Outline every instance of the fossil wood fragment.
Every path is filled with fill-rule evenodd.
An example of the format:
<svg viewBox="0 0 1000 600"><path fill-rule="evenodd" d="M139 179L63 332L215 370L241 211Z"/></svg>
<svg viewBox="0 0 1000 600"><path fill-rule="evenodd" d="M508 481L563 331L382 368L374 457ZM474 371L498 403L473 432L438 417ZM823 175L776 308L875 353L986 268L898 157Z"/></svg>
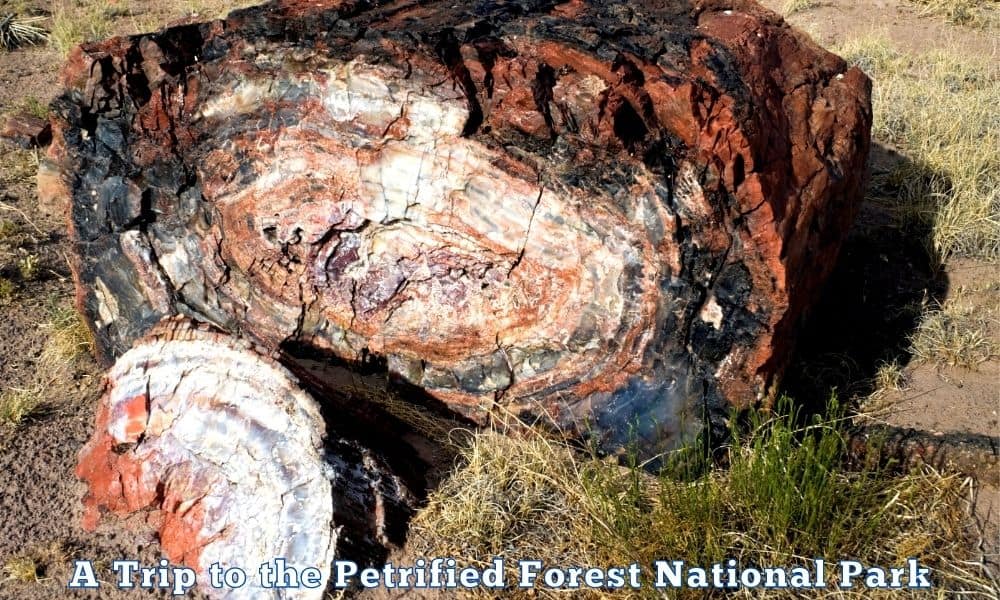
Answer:
<svg viewBox="0 0 1000 600"><path fill-rule="evenodd" d="M243 568L249 575L247 586L231 590L202 587L215 598L321 598L333 557L377 563L396 542L391 529L404 524L414 503L407 488L371 453L355 444L328 435L319 407L285 368L258 353L250 344L179 318L165 320L120 357L106 376L105 390L99 402L95 435L81 451L77 475L87 483L85 526L96 527L102 509L120 514L150 510L150 521L158 526L162 550L169 559L199 569L199 583L208 583L207 568L214 563ZM274 591L262 589L257 566L280 556L299 571L308 567L319 569L324 585L311 589Z"/></svg>
<svg viewBox="0 0 1000 600"><path fill-rule="evenodd" d="M69 200L79 300L108 361L165 315L186 313L274 348L296 348L353 361L382 359L390 372L478 422L500 413L548 419L570 430L592 427L614 445L636 436L648 452L669 446L728 409L765 401L788 358L795 328L832 266L860 199L869 145L869 79L752 1L670 0L631 3L574 1L381 2L324 0L280 1L232 13L224 20L84 45L73 54L63 74L66 91L53 103L54 142L40 176L42 197Z"/></svg>
<svg viewBox="0 0 1000 600"><path fill-rule="evenodd" d="M0 139L25 149L30 149L45 145L51 140L51 128L48 121L35 116L21 113L7 116L0 128Z"/></svg>

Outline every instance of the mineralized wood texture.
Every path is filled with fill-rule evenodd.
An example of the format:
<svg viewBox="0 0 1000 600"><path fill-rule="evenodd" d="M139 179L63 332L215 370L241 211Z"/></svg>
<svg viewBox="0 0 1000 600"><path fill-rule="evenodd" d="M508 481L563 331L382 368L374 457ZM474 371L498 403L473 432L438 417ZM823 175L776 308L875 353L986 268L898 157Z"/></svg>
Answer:
<svg viewBox="0 0 1000 600"><path fill-rule="evenodd" d="M69 198L79 298L105 358L114 357L165 314L190 314L271 347L353 361L384 360L390 372L478 422L499 414L541 418L572 430L593 426L613 445L637 438L648 449L668 447L728 409L764 400L787 360L795 326L831 267L859 201L869 145L869 80L752 1L668 0L630 3L517 1L513 2L281 1L233 13L228 19L82 46L64 72L65 93L54 103L54 144L39 179L42 198Z"/></svg>
<svg viewBox="0 0 1000 600"><path fill-rule="evenodd" d="M107 375L93 437L81 451L77 475L87 483L85 527L95 528L103 510L124 514L151 509L151 521L158 526L163 552L171 561L197 567L201 584L208 583L207 568L214 563L244 568L251 575L248 586L233 590L202 587L214 598L322 598L333 557L378 563L397 542L415 502L407 488L380 460L364 448L329 434L319 407L285 368L258 353L250 344L183 319L163 321L118 360ZM279 556L298 570L313 566L323 574L323 584L316 589L274 591L262 589L255 568Z"/></svg>

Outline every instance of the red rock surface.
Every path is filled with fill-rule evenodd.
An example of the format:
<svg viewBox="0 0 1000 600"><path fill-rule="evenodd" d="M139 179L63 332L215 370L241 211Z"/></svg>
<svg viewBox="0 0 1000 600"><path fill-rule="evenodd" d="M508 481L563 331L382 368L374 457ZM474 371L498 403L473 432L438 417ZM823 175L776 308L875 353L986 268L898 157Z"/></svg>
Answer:
<svg viewBox="0 0 1000 600"><path fill-rule="evenodd" d="M625 4L589 2L370 3L361 1L279 2L234 13L225 20L87 45L74 53L63 75L67 91L55 104L55 142L40 176L50 196L68 195L80 305L90 320L105 359L117 355L164 314L187 313L286 352L288 359L325 356L358 364L382 363L392 374L476 421L516 414L575 430L592 427L613 445L638 437L649 452L668 447L701 430L705 418L718 428L727 409L766 401L788 360L797 324L831 268L860 201L868 151L871 114L868 79L754 2L668 0Z"/></svg>
<svg viewBox="0 0 1000 600"><path fill-rule="evenodd" d="M0 138L25 149L33 148L46 145L51 141L51 128L48 120L25 114L14 114L6 117L0 132Z"/></svg>
<svg viewBox="0 0 1000 600"><path fill-rule="evenodd" d="M105 512L120 515L145 512L149 522L157 528L163 553L172 563L193 566L210 597L278 598L253 580L247 589L231 593L207 587L207 568L215 562L247 569L252 575L261 563L283 556L294 568L316 567L327 577L333 557L378 562L399 539L393 528L403 528L415 501L406 487L377 457L353 443L329 435L317 403L303 391L292 374L246 342L178 317L161 323L118 360L107 376L92 438L80 452L76 476L87 483L83 527L94 530ZM320 598L322 585L311 597Z"/></svg>

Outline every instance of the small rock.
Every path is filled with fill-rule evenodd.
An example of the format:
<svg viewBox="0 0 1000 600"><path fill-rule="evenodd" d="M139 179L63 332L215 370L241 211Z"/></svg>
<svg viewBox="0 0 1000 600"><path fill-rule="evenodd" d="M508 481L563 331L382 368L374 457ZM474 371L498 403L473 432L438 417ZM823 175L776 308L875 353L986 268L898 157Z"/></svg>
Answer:
<svg viewBox="0 0 1000 600"><path fill-rule="evenodd" d="M27 149L45 146L51 141L51 127L48 121L40 118L25 114L15 114L7 117L0 132L0 137L22 148Z"/></svg>

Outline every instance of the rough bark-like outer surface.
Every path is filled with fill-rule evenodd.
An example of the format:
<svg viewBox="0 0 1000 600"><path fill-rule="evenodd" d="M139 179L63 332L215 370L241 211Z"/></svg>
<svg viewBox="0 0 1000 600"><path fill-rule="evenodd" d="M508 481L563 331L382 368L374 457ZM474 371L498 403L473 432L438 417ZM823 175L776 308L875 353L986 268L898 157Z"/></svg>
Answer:
<svg viewBox="0 0 1000 600"><path fill-rule="evenodd" d="M405 486L380 459L361 446L328 433L319 405L301 388L297 379L282 366L262 355L246 342L177 317L159 324L116 362L109 372L99 404L94 435L80 453L76 475L88 484L84 527L95 528L103 510L123 514L149 510L150 521L157 526L164 554L174 562L195 567L209 596L223 598L321 598L333 558L380 564L390 549L402 543L402 534L416 501ZM261 589L256 567L279 556L299 570L312 566L323 574L323 585L311 590L281 591ZM239 590L217 590L207 585L209 565L216 563L244 568L252 582Z"/></svg>
<svg viewBox="0 0 1000 600"><path fill-rule="evenodd" d="M830 269L862 195L870 131L869 80L752 1L670 0L631 3L516 1L389 3L325 0L278 2L233 13L225 20L82 46L63 73L67 91L54 103L54 144L41 176L42 197L70 197L79 299L106 358L116 356L163 315L179 312L199 317L271 347L306 348L352 361L381 356L392 372L477 421L502 409L546 418L573 429L587 422L618 445L637 435L651 448L667 447L731 405L742 407L764 400L788 359L794 328Z"/></svg>

